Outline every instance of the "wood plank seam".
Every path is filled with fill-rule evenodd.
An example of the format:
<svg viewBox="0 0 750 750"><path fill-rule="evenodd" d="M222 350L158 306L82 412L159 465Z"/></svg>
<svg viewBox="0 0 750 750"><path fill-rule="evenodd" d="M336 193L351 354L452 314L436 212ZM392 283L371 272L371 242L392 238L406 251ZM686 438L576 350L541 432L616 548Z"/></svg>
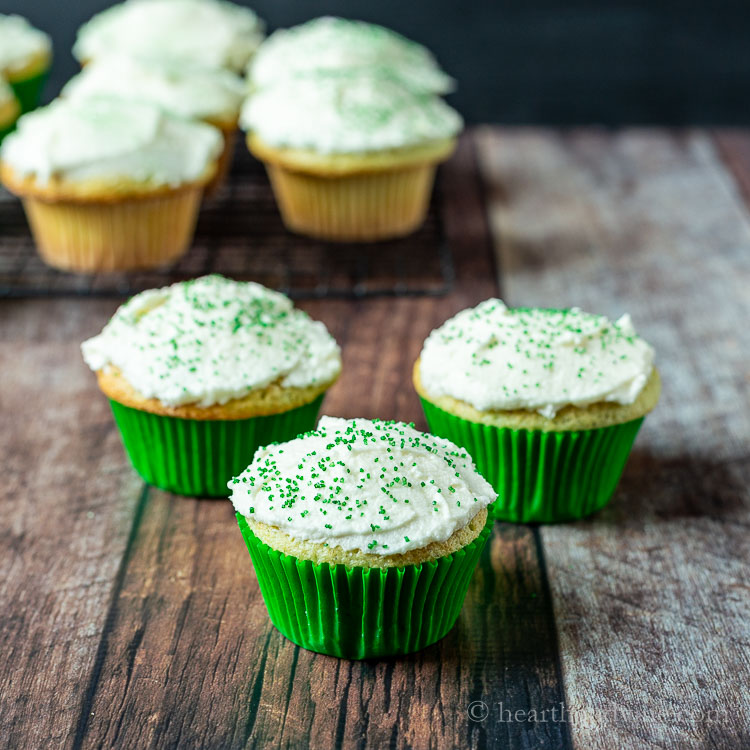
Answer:
<svg viewBox="0 0 750 750"><path fill-rule="evenodd" d="M125 548L114 580L109 603L90 676L83 696L81 708L72 744L72 750L78 750L82 748L91 711L107 651L109 634L112 630L116 620L119 596L123 585L148 498L150 487L144 483L136 508ZM138 645L131 645L132 658L134 658ZM128 673L132 673L132 660L128 668Z"/></svg>
<svg viewBox="0 0 750 750"><path fill-rule="evenodd" d="M541 585L541 592L546 612L545 618L548 625L548 639L553 649L554 670L556 677L554 688L555 693L554 708L561 706L564 716L568 710L560 647L555 620L551 588L549 582L549 574L541 536L537 525L531 527L534 543L534 547ZM472 146L472 158L481 201L482 215L485 226L484 234L486 245L485 252L490 256L494 274L494 279L498 297L503 298L503 274L501 253L497 252L496 248L501 239L493 229L490 211L490 202L505 201L505 193L501 185L493 185L494 192L490 190L485 174L480 165L478 140L474 137L471 142ZM570 750L574 747L570 725L566 720L563 724L560 750ZM496 526L503 525L496 521ZM498 735L497 740L502 741Z"/></svg>
<svg viewBox="0 0 750 750"><path fill-rule="evenodd" d="M549 575L543 541L540 532L539 526L533 526L532 530L539 569L544 602L547 610L546 619L548 623L549 631L548 637L554 645L554 654L556 681L556 687L560 700L554 704L554 708L561 707L563 717L567 715L568 709L564 679L564 673L557 627L556 623L551 589L549 579ZM569 721L563 720L563 737L564 743L560 750L572 750L574 746L571 728Z"/></svg>

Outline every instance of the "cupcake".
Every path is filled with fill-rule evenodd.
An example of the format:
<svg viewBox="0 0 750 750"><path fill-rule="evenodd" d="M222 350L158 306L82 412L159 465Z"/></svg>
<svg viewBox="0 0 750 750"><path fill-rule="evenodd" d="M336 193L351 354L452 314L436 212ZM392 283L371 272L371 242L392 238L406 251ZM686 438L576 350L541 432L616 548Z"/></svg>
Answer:
<svg viewBox="0 0 750 750"><path fill-rule="evenodd" d="M66 98L81 99L106 93L124 99L147 101L159 105L180 117L201 120L221 130L225 140L216 175L205 191L211 193L224 180L230 166L235 142L240 107L246 94L245 82L238 75L223 69L199 67L187 62L178 63L156 59L128 57L119 53L97 58L69 81L62 90L61 95Z"/></svg>
<svg viewBox="0 0 750 750"><path fill-rule="evenodd" d="M382 73L336 71L295 77L251 94L241 113L241 125L248 130L248 145L252 153L265 163L284 223L292 231L319 238L343 241L371 241L406 235L417 229L424 221L437 164L450 156L463 123L460 116L442 100L432 94L417 94L404 87L396 77Z"/></svg>
<svg viewBox="0 0 750 750"><path fill-rule="evenodd" d="M341 369L340 349L323 324L297 309L287 297L255 283L234 281L215 275L140 293L121 306L100 334L82 343L83 360L96 372L100 388L109 399L128 454L136 471L148 482L160 488L185 495L227 497L227 482L247 465L259 445L290 439L314 426L325 391L335 382Z"/></svg>
<svg viewBox="0 0 750 750"><path fill-rule="evenodd" d="M402 654L422 649L447 635L459 615L472 574L490 532L487 509L497 495L477 472L468 454L447 440L424 434L403 423L322 417L317 429L293 440L259 449L248 468L230 482L231 497L272 623L293 642L309 650L344 658L361 659Z"/></svg>
<svg viewBox="0 0 750 750"><path fill-rule="evenodd" d="M576 309L507 308L499 299L489 299L472 309L463 310L429 335L412 373L431 431L461 445L472 455L480 471L499 493L494 516L513 522L554 522L584 517L602 508L611 499L642 421L655 406L660 394L660 377L653 365L654 349L638 336L628 314L615 321Z"/></svg>
<svg viewBox="0 0 750 750"><path fill-rule="evenodd" d="M263 24L252 10L223 0L127 0L97 14L79 29L72 53L83 65L113 53L121 53L131 56L186 62L196 66L223 68L239 73L243 71L263 38Z"/></svg>
<svg viewBox="0 0 750 750"><path fill-rule="evenodd" d="M0 77L0 142L13 128L20 113L20 105L10 85Z"/></svg>
<svg viewBox="0 0 750 750"><path fill-rule="evenodd" d="M262 44L248 66L248 79L254 87L261 88L276 84L291 77L312 72L360 71L371 72L378 69L390 72L404 86L418 93L444 94L453 90L455 83L439 66L431 53L423 46L379 25L333 17L320 17L292 28L277 30Z"/></svg>
<svg viewBox="0 0 750 750"><path fill-rule="evenodd" d="M0 178L7 189L21 197L40 255L51 265L61 269L88 272L123 270L160 266L177 260L190 246L203 188L214 176L222 146L221 132L208 125L173 116L153 104L120 100L110 97L94 97L81 101L59 100L19 119L17 130L6 138L0 151Z"/></svg>
<svg viewBox="0 0 750 750"><path fill-rule="evenodd" d="M33 27L23 18L17 15L8 15L0 14L0 76L9 82L24 114L38 105L41 94L52 61L52 49L50 37L45 33Z"/></svg>

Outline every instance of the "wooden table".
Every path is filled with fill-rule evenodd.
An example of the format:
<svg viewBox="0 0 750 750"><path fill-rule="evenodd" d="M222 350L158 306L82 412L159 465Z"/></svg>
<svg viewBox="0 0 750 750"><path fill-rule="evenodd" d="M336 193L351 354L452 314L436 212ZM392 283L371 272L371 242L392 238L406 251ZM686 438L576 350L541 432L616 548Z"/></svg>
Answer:
<svg viewBox="0 0 750 750"><path fill-rule="evenodd" d="M629 130L619 132L477 129L468 136L442 174L442 211L458 275L452 292L442 297L314 301L302 306L329 326L344 348L344 372L323 406L327 414L412 420L425 427L408 373L428 331L458 310L496 293L512 304L582 307L614 317L630 310L639 330L656 348L665 389L657 410L647 419L614 500L605 511L578 523L540 527L496 524L457 627L440 643L408 658L359 663L342 661L299 650L271 627L229 502L184 499L144 486L128 465L109 410L79 355L79 341L99 331L116 306L116 299L17 300L0 303L0 449L3 471L0 493L0 746L23 748L148 748L332 747L693 748L750 748L750 492L750 355L750 134Z"/></svg>

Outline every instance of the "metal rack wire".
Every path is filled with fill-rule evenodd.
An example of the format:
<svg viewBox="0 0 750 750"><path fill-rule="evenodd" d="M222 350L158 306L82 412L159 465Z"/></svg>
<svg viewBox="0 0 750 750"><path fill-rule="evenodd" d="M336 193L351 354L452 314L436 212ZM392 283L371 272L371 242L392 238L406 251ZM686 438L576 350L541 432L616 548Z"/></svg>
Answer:
<svg viewBox="0 0 750 750"><path fill-rule="evenodd" d="M238 148L230 179L219 195L204 205L201 211L192 248L178 263L168 268L140 272L85 275L61 272L46 266L36 252L20 202L0 187L0 298L82 296L119 297L208 273L217 272L239 280L252 280L281 291L295 299L350 298L389 295L442 295L451 290L454 276L453 260L441 224L437 199L433 198L426 224L416 233L403 239L373 243L326 243L293 235L284 228L262 166L251 158L245 148Z"/></svg>

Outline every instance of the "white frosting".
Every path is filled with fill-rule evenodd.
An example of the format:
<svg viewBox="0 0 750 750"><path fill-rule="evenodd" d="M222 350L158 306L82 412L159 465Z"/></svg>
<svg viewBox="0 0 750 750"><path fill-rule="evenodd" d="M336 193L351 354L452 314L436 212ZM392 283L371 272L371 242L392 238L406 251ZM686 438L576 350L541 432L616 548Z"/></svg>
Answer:
<svg viewBox="0 0 750 750"><path fill-rule="evenodd" d="M392 76L363 73L338 72L298 77L261 90L250 96L243 108L240 121L243 127L257 134L263 142L271 146L311 149L321 153L357 153L413 146L455 136L462 129L461 116L442 100L432 94L416 94L404 87Z"/></svg>
<svg viewBox="0 0 750 750"><path fill-rule="evenodd" d="M225 67L238 72L242 71L263 38L263 25L254 12L247 8L222 0L128 0L102 11L80 28L73 50L75 57L81 61L90 61L114 52L176 60L189 60L192 64L210 67Z"/></svg>
<svg viewBox="0 0 750 750"><path fill-rule="evenodd" d="M586 313L576 308L561 311L541 309L508 308L499 299L488 299L475 308L463 310L431 333L425 342L420 359L420 375L425 392L432 397L450 396L465 402L480 410L533 410L551 419L565 405L586 406L597 402L634 403L652 373L654 354L652 347L637 335L628 314L613 323L603 316Z"/></svg>
<svg viewBox="0 0 750 750"><path fill-rule="evenodd" d="M406 86L418 92L442 94L454 89L454 80L441 70L432 54L424 47L382 26L333 17L321 17L292 28L276 30L262 45L248 67L248 77L256 87L263 87L277 83L290 77L315 71L328 71L387 68Z"/></svg>
<svg viewBox="0 0 750 750"><path fill-rule="evenodd" d="M93 97L86 100L76 101L60 99L19 119L17 130L3 142L0 158L22 176L33 175L40 184L45 184L53 175L71 181L128 178L160 185L177 185L199 179L216 159L224 146L221 133L210 125L173 116L155 105L144 102L125 101L111 97Z"/></svg>
<svg viewBox="0 0 750 750"><path fill-rule="evenodd" d="M249 468L228 483L234 508L245 517L279 528L294 538L382 555L396 554L423 547L434 541L445 541L457 530L467 525L476 514L496 499L497 495L476 469L469 455L450 441L420 432L404 423L322 417L317 430L288 442L259 448Z"/></svg>
<svg viewBox="0 0 750 750"><path fill-rule="evenodd" d="M252 282L236 282L215 274L138 294L120 307L101 333L81 345L85 361L95 372L113 364L141 395L172 406L194 403L204 407L224 403L276 382L288 387L303 387L330 382L340 372L340 348L322 323L311 319L285 296Z"/></svg>
<svg viewBox="0 0 750 750"><path fill-rule="evenodd" d="M157 104L178 115L189 118L227 120L236 119L246 94L245 84L241 78L232 72L222 69L197 67L190 64L131 57L117 54L98 58L70 80L61 91L62 96L75 99L89 98L93 95L106 94L129 99L142 100Z"/></svg>
<svg viewBox="0 0 750 750"><path fill-rule="evenodd" d="M49 55L51 51L51 41L48 35L30 25L27 20L17 15L8 15L0 14L0 70L9 73L23 69L31 59L39 55Z"/></svg>

